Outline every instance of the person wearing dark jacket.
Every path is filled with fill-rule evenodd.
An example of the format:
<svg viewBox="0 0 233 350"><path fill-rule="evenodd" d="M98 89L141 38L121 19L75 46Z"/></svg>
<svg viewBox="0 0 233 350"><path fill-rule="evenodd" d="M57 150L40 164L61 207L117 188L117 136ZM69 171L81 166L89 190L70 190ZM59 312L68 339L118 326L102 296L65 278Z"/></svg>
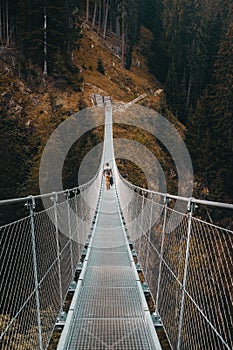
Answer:
<svg viewBox="0 0 233 350"><path fill-rule="evenodd" d="M105 176L105 180L106 188L108 191L110 188L111 179L112 175L112 170L109 165L109 163L106 163L106 165L103 172L103 176Z"/></svg>

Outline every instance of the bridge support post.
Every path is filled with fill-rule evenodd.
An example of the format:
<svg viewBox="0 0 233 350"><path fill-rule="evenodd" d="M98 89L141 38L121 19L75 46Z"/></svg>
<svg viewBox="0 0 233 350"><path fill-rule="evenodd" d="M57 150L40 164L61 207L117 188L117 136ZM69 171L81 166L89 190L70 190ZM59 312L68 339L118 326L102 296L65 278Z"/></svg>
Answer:
<svg viewBox="0 0 233 350"><path fill-rule="evenodd" d="M151 228L152 222L153 205L153 195L151 192L151 204L150 211L149 228L148 237L147 248L146 257L145 276L146 281L147 279L148 270L149 256L150 239L151 235L152 227Z"/></svg>
<svg viewBox="0 0 233 350"><path fill-rule="evenodd" d="M187 210L189 211L188 217L188 221L187 240L186 249L185 262L183 279L182 288L181 304L179 322L178 337L177 346L177 350L180 350L181 346L182 331L183 321L184 312L185 300L186 288L186 284L188 269L189 252L190 248L191 235L192 217L194 206L194 202L193 204L191 199L190 199Z"/></svg>
<svg viewBox="0 0 233 350"><path fill-rule="evenodd" d="M56 237L57 255L58 267L59 285L60 304L60 309L62 309L63 300L62 293L62 286L61 267L60 250L59 243L59 239L58 220L58 212L57 205L58 197L56 192L55 191L53 195L51 198L54 204L54 211L55 223Z"/></svg>
<svg viewBox="0 0 233 350"><path fill-rule="evenodd" d="M70 208L69 203L70 193L68 190L66 193L67 202L67 206L68 222L69 239L70 241L70 253L71 269L72 277L74 274L74 270L73 257L73 253L72 238L71 221Z"/></svg>
<svg viewBox="0 0 233 350"><path fill-rule="evenodd" d="M145 195L143 192L142 197L143 197L142 200L141 214L141 218L140 222L141 230L140 240L139 251L139 260L141 260L141 251L142 243L143 229L143 225L144 211Z"/></svg>
<svg viewBox="0 0 233 350"><path fill-rule="evenodd" d="M78 202L77 194L77 190L76 188L74 193L75 197L75 211L76 219L77 231L79 226L78 211L78 205L77 200Z"/></svg>
<svg viewBox="0 0 233 350"><path fill-rule="evenodd" d="M39 286L38 277L37 263L36 250L35 228L34 215L35 204L35 200L33 196L29 196L28 198L27 207L29 209L30 215L31 234L32 248L33 264L34 276L35 292L36 300L37 320L38 328L39 346L39 350L43 350L42 337L41 315L40 308Z"/></svg>
<svg viewBox="0 0 233 350"><path fill-rule="evenodd" d="M161 276L162 268L163 253L165 234L166 225L167 215L167 208L169 201L170 200L166 197L165 196L164 213L163 225L161 243L160 258L159 269L158 280L157 289L156 300L155 304L156 312L158 312L159 295L160 289Z"/></svg>

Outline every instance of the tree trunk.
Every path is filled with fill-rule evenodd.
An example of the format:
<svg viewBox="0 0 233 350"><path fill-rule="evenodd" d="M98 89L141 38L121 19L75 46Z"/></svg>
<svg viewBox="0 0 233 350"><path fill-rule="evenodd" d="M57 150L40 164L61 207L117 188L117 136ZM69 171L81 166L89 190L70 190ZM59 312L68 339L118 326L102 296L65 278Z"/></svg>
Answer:
<svg viewBox="0 0 233 350"><path fill-rule="evenodd" d="M99 0L99 12L98 27L98 33L100 33L101 25L101 17L102 5L101 1L103 0Z"/></svg>
<svg viewBox="0 0 233 350"><path fill-rule="evenodd" d="M190 98L191 89L192 81L192 75L190 70L189 80L188 87L187 95L186 106L187 107L189 106Z"/></svg>
<svg viewBox="0 0 233 350"><path fill-rule="evenodd" d="M113 9L111 5L111 1L110 4L109 18L110 16L109 21L109 28L110 32L113 32Z"/></svg>
<svg viewBox="0 0 233 350"><path fill-rule="evenodd" d="M3 1L2 11L1 24L2 33L1 34L3 42L5 39L5 1Z"/></svg>
<svg viewBox="0 0 233 350"><path fill-rule="evenodd" d="M96 19L97 5L97 0L95 0L94 10L92 22L92 30L93 30L95 23Z"/></svg>
<svg viewBox="0 0 233 350"><path fill-rule="evenodd" d="M106 31L108 18L109 2L109 0L107 0L106 3L105 13L104 28L103 36L105 40L106 35Z"/></svg>
<svg viewBox="0 0 233 350"><path fill-rule="evenodd" d="M120 44L121 37L120 32L120 25L119 16L117 16L116 19L116 36L118 44Z"/></svg>
<svg viewBox="0 0 233 350"><path fill-rule="evenodd" d="M8 4L8 0L6 0L6 45L9 46L9 17Z"/></svg>
<svg viewBox="0 0 233 350"><path fill-rule="evenodd" d="M44 69L43 73L46 78L47 75L47 18L46 7L44 7Z"/></svg>
<svg viewBox="0 0 233 350"><path fill-rule="evenodd" d="M88 22L89 16L89 0L86 0L86 22Z"/></svg>
<svg viewBox="0 0 233 350"><path fill-rule="evenodd" d="M0 41L2 41L2 5L0 0Z"/></svg>
<svg viewBox="0 0 233 350"><path fill-rule="evenodd" d="M122 5L122 28L121 45L121 59L123 66L125 62L125 15L124 0L123 0Z"/></svg>

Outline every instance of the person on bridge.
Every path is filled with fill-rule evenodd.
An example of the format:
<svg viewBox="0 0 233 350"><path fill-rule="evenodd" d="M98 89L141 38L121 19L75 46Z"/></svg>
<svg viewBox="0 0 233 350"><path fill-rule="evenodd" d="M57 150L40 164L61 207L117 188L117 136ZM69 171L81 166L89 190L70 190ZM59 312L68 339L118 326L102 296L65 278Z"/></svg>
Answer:
<svg viewBox="0 0 233 350"><path fill-rule="evenodd" d="M103 172L103 176L105 176L105 180L106 188L108 191L110 188L111 179L112 175L112 170L109 165L109 163L106 163L106 165Z"/></svg>

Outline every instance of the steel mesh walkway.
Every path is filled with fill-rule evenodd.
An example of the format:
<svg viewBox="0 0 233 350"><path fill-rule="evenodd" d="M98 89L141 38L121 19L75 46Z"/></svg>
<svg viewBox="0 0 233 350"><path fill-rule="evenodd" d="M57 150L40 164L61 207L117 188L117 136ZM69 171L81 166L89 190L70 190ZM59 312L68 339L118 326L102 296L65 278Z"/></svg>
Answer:
<svg viewBox="0 0 233 350"><path fill-rule="evenodd" d="M58 346L59 350L65 349L69 350L78 349L96 350L101 349L161 349L147 305L129 246L121 215L116 187L106 190L103 182L101 189L95 226L92 235L83 267L73 299L65 326ZM103 156L103 163L109 162L114 168L114 154L112 138L112 117L111 104L107 102L105 113L105 136Z"/></svg>
<svg viewBox="0 0 233 350"><path fill-rule="evenodd" d="M149 313L134 265L133 259L128 246L127 240L119 210L117 197L114 188L108 191L104 190L100 199L98 215L96 221L96 225L88 249L85 270L80 277L82 281L82 285L73 301L71 308L72 317L70 319L63 332L58 349L160 349L160 347Z"/></svg>

